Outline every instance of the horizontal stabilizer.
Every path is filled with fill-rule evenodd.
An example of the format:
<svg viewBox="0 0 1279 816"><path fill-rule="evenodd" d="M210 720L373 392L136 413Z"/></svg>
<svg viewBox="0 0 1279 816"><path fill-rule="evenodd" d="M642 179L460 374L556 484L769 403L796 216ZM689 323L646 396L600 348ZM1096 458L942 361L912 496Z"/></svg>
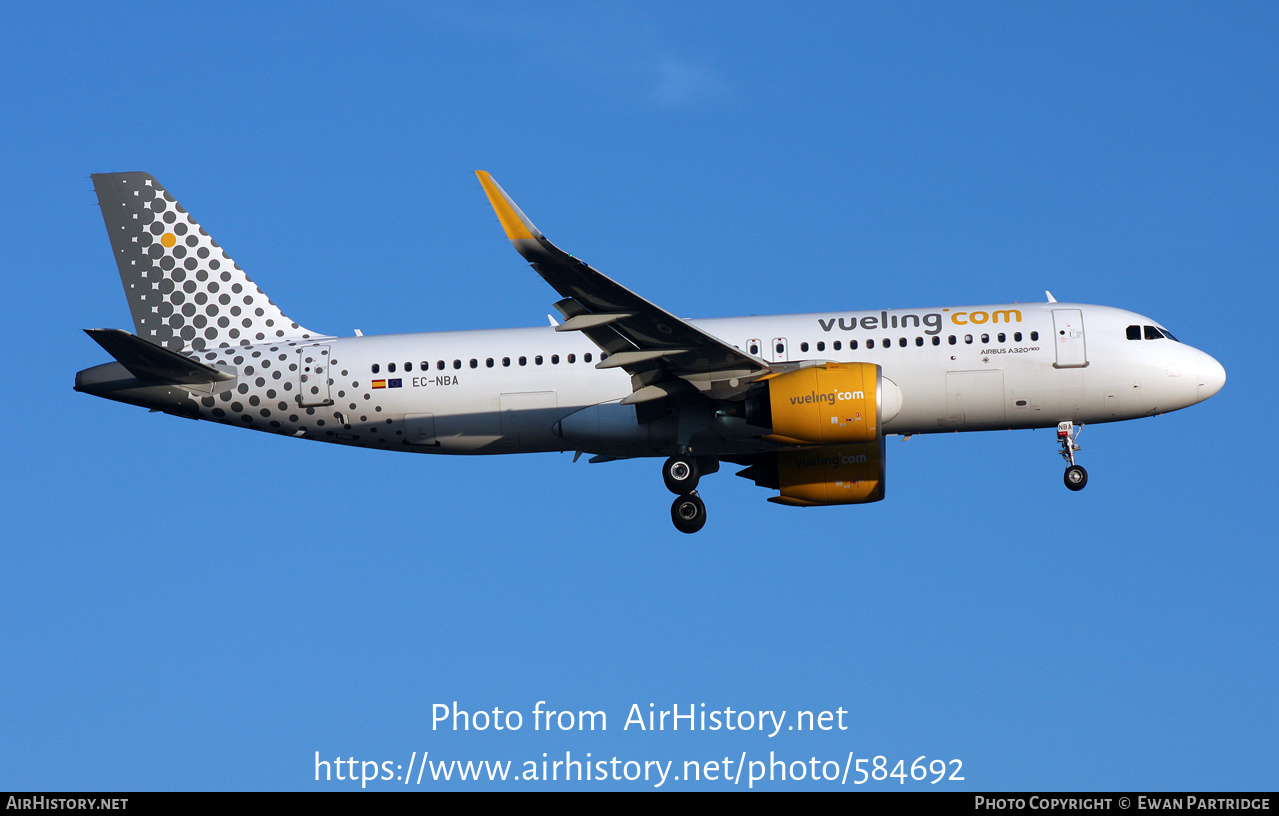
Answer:
<svg viewBox="0 0 1279 816"><path fill-rule="evenodd" d="M86 333L138 379L180 385L206 383L234 379L235 375L221 369L213 367L120 329L86 329Z"/></svg>

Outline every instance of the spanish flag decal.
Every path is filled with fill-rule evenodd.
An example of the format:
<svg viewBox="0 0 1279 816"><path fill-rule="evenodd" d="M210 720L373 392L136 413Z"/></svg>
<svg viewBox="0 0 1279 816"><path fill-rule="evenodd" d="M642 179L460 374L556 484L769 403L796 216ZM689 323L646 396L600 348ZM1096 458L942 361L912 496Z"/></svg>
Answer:
<svg viewBox="0 0 1279 816"><path fill-rule="evenodd" d="M383 380L374 380L372 383L372 389L382 389L386 388L386 380L382 379Z"/></svg>

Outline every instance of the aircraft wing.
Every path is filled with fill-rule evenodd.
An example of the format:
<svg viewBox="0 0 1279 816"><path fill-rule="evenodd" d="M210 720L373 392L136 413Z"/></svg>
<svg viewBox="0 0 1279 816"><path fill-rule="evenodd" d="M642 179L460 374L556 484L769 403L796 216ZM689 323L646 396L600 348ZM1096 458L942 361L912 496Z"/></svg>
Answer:
<svg viewBox="0 0 1279 816"><path fill-rule="evenodd" d="M770 372L769 364L665 311L549 242L486 171L476 173L508 237L517 250L564 299L554 304L565 318L556 331L581 331L608 355L596 368L620 367L632 375L634 393L622 402L631 403L661 398L692 386L709 396L722 398L742 391L747 382Z"/></svg>

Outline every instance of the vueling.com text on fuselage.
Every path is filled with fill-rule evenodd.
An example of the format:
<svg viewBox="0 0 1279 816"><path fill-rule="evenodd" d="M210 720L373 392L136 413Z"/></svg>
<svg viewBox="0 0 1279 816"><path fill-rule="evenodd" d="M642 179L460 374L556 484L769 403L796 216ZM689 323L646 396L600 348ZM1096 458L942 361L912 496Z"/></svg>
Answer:
<svg viewBox="0 0 1279 816"><path fill-rule="evenodd" d="M933 335L941 333L945 313L949 313L953 325L980 325L988 323L1021 323L1022 315L1020 309L968 310L956 311L952 313L950 309L944 309L939 312L920 314L881 311L878 315L870 314L823 318L817 320L823 332L831 332L837 328L842 331L912 328L925 328L924 334Z"/></svg>

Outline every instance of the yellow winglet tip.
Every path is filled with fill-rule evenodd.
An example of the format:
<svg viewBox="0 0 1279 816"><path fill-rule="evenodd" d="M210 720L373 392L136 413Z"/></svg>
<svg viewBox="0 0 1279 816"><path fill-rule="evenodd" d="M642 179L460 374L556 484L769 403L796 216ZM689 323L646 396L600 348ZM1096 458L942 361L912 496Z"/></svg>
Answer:
<svg viewBox="0 0 1279 816"><path fill-rule="evenodd" d="M510 198L505 193L487 171L476 171L477 176L508 238L513 241L534 238L535 236L527 219Z"/></svg>

